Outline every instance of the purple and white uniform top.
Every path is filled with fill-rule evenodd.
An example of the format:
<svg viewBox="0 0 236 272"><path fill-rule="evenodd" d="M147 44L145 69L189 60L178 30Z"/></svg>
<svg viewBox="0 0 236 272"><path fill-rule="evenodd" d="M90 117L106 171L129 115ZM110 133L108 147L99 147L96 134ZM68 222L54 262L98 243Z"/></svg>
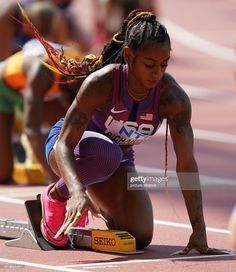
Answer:
<svg viewBox="0 0 236 272"><path fill-rule="evenodd" d="M139 102L135 102L128 94L126 87L126 70L127 66L118 64L115 68L114 75L114 87L111 105L102 110L96 110L93 115L88 127L88 130L94 131L105 135L119 145L132 145L141 143L146 138L154 134L161 124L162 120L160 118L158 113L160 96L160 86L158 85L154 88L150 89L148 96L143 100Z"/></svg>

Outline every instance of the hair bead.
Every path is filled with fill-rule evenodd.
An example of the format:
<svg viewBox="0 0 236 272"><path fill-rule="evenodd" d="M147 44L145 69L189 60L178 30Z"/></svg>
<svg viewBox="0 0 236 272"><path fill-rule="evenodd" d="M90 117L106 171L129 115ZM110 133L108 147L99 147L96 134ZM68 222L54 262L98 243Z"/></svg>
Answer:
<svg viewBox="0 0 236 272"><path fill-rule="evenodd" d="M129 26L140 17L144 15L155 15L151 12L141 12L138 14L133 18L129 21L127 25Z"/></svg>
<svg viewBox="0 0 236 272"><path fill-rule="evenodd" d="M113 36L112 40L117 43L122 44L124 43L124 41L116 39L118 38L116 37L120 34L118 33L117 33Z"/></svg>

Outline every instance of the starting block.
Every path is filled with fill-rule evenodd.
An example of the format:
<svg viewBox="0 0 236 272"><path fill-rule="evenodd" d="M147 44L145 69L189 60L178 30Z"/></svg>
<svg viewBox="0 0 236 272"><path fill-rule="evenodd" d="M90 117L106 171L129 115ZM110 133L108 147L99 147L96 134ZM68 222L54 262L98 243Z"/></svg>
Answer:
<svg viewBox="0 0 236 272"><path fill-rule="evenodd" d="M72 248L83 248L92 249L96 251L100 251L113 253L132 254L143 253L136 251L136 241L134 237L126 231L108 230L91 229L79 228L73 228L69 231L68 235Z"/></svg>
<svg viewBox="0 0 236 272"><path fill-rule="evenodd" d="M45 185L46 183L46 178L44 170L40 163L38 161L34 153L30 143L27 136L24 134L21 135L21 144L24 150L26 158L24 162L14 162L13 178L16 183L26 185L24 184L41 185Z"/></svg>
<svg viewBox="0 0 236 272"><path fill-rule="evenodd" d="M0 238L9 239L5 243L6 246L18 247L41 250L49 250L62 249L62 247L57 247L47 242L42 235L40 228L40 226L42 215L40 196L35 200L30 200L25 202L25 206L27 211L30 222L22 221L17 221L13 219L0 219ZM67 246L63 249L84 249L121 254L140 254L145 251L136 251L136 241L134 237L126 231L110 230L89 229L76 227L70 229L68 234L69 242Z"/></svg>
<svg viewBox="0 0 236 272"><path fill-rule="evenodd" d="M42 166L38 163L27 164L25 163L16 163L14 164L13 179L19 184L25 184L44 185L45 183L45 175Z"/></svg>

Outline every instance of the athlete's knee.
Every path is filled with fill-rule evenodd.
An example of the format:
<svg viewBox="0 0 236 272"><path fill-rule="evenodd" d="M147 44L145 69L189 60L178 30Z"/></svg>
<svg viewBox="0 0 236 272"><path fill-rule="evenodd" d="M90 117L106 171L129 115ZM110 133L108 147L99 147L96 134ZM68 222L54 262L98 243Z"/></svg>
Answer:
<svg viewBox="0 0 236 272"><path fill-rule="evenodd" d="M136 245L138 249L144 248L148 246L151 243L153 235L153 216L151 210L146 207L146 209L142 211L140 207L140 212L138 217L130 217L134 220L128 222L128 228L131 234L135 237L136 241Z"/></svg>
<svg viewBox="0 0 236 272"><path fill-rule="evenodd" d="M136 242L136 248L138 249L142 249L146 247L151 243L153 236L153 231L151 230L147 230L145 231L138 231L135 233L133 233L134 238L135 236Z"/></svg>
<svg viewBox="0 0 236 272"><path fill-rule="evenodd" d="M153 226L152 222L151 224L143 225L139 223L140 224L135 224L135 226L131 227L131 228L125 224L123 226L119 224L118 226L116 221L116 224L112 217L103 211L101 209L102 214L106 219L106 224L109 230L110 229L120 229L128 231L135 239L136 241L136 248L138 249L142 249L146 247L151 243L153 236Z"/></svg>
<svg viewBox="0 0 236 272"><path fill-rule="evenodd" d="M93 157L96 164L100 170L104 172L103 174L104 176L108 176L112 174L119 166L122 159L123 154L122 151L118 145L100 138L92 137L91 137L83 139L80 143L79 148L79 156L82 157L87 157L92 163Z"/></svg>

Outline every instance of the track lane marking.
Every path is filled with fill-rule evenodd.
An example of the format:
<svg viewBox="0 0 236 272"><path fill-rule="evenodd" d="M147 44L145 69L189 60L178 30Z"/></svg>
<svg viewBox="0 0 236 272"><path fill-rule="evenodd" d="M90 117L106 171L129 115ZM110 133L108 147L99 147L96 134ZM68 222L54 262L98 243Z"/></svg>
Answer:
<svg viewBox="0 0 236 272"><path fill-rule="evenodd" d="M188 229L192 229L191 225L189 224L180 223L168 221L158 220L154 219L154 224L159 225L161 225L171 227L183 228ZM206 231L211 232L223 234L229 234L232 233L228 230L216 228L208 227L206 227Z"/></svg>
<svg viewBox="0 0 236 272"><path fill-rule="evenodd" d="M69 268L62 266L58 266L52 265L54 266L48 265L46 265L37 263L29 262L14 260L12 259L0 258L0 262L10 264L21 265L29 267L41 268L51 270L57 271L72 272L89 272L88 270L74 269ZM0 269L1 271L1 266Z"/></svg>
<svg viewBox="0 0 236 272"><path fill-rule="evenodd" d="M0 202L2 202L12 204L24 205L25 200L21 199L13 198L2 196L0 196Z"/></svg>
<svg viewBox="0 0 236 272"><path fill-rule="evenodd" d="M236 56L235 52L233 48L225 47L199 37L188 31L182 27L178 25L172 21L166 18L161 18L160 20L167 28L169 33L172 38L172 39L177 41L185 46L203 53L215 58L234 63L235 65L236 61Z"/></svg>
<svg viewBox="0 0 236 272"><path fill-rule="evenodd" d="M234 106L236 105L236 95L230 91L230 92L226 90L214 90L207 88L199 86L197 86L189 84L181 83L180 81L179 85L183 88L190 98L191 99L193 99L204 100L208 102L215 103L226 104Z"/></svg>
<svg viewBox="0 0 236 272"><path fill-rule="evenodd" d="M190 260L207 259L214 259L221 258L232 257L236 256L234 253L227 255L203 255L199 256L179 257L174 257L158 259L139 259L123 261L106 262L98 263L100 262L95 263L81 264L77 265L59 266L64 268L79 267L84 267L84 268L88 267L88 268L104 266L106 265L108 266L115 265L128 264L147 263L153 263L160 262L173 261L186 260L186 261Z"/></svg>
<svg viewBox="0 0 236 272"><path fill-rule="evenodd" d="M193 128L194 138L194 139L198 140L202 140L206 141L222 143L236 145L236 135L232 134L225 133L221 132L206 130ZM154 135L154 137L158 137L160 135L158 134L165 135L165 126L162 125Z"/></svg>

